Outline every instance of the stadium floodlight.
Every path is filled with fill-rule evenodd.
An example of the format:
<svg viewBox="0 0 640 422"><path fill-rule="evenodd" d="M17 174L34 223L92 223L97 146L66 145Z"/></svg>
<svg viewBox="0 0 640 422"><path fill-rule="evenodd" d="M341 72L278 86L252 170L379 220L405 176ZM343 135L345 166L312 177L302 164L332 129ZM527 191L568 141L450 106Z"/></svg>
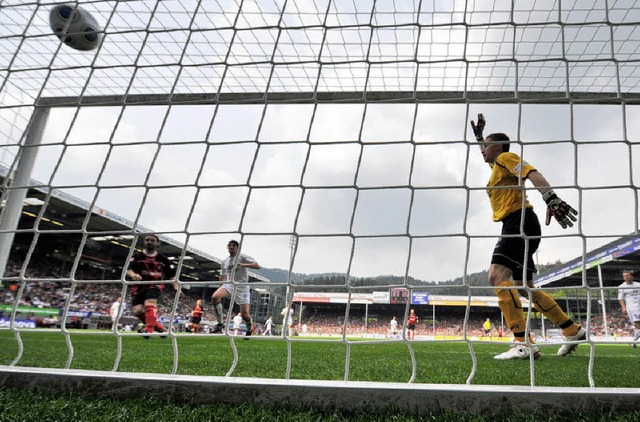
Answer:
<svg viewBox="0 0 640 422"><path fill-rule="evenodd" d="M581 255L615 237L639 233L640 113L640 10L634 0L583 3L528 0L513 2L475 1L426 2L414 0L212 1L128 1L92 0L67 3L0 2L0 132L4 178L0 227L0 270L6 269L16 234L34 234L25 262L35 254L40 237L56 233L69 236L81 252L89 238L128 248L151 229L183 252L175 260L186 269L191 247L215 255L229 238L238 237L243 247L267 267L287 268L286 291L292 294L306 287L294 280L293 273L341 274L335 285L314 286L341 290L352 296L365 291L407 289L403 313L409 313L410 292L433 281L460 280L470 298L479 287L470 283L468 274L485 270L498 232L485 206L486 165L480 160L468 122L483 112L492 131L510 133L521 156L555 172L554 188L577 205L582 220L571 231L544 230L543 263ZM350 382L348 351L343 382L296 383L290 380L292 338L283 336L289 351L284 376L276 388L264 380L242 380L257 391L304 391L312 403L331 386L354 388L362 398L386 386ZM50 229L40 227L53 190L81 197L91 210L81 224ZM506 388L473 387L477 363L468 312L462 322L473 365L466 386L443 386L437 393L439 399L477 392L478 404L493 393L502 398ZM49 369L40 377L14 363L2 375L46 379L71 377L72 336L62 327L70 352L65 370ZM589 392L560 388L560 392L598 398L583 404L600 405L611 395L599 389L593 377L594 341L590 339ZM133 223L116 235L91 225L93 216L106 210ZM23 204L43 207L30 228L18 228ZM77 376L76 385L85 377L122 377L117 371L122 354L120 332L115 369ZM411 356L412 376L407 386L388 386L395 391L413 391L417 368L412 344L403 337ZM68 282L74 289L83 282L76 277L83 253L76 254ZM15 300L10 326L22 349L21 330L14 322L23 287ZM42 180L43 201L26 197L35 180ZM352 302L346 302L342 341L351 348L346 332ZM602 297L603 287L592 289L584 282L579 287L589 297ZM165 376L146 374L140 378L161 380L168 392L174 388ZM530 361L531 391L543 395ZM171 380L184 386L206 383L206 379L182 379ZM378 276L395 277L384 284L361 284ZM222 386L232 377L239 356L234 345L234 361ZM62 22L73 15L92 28ZM125 273L112 283L126 293ZM268 279L256 274L257 287L269 289ZM532 203L541 209L545 206L532 189ZM522 395L507 396L515 409ZM175 340L172 345L176 359L183 353ZM56 6L62 15L50 22L51 11ZM27 280L25 264L16 280ZM176 297L171 316L180 308ZM177 360L169 377L176 376Z"/></svg>

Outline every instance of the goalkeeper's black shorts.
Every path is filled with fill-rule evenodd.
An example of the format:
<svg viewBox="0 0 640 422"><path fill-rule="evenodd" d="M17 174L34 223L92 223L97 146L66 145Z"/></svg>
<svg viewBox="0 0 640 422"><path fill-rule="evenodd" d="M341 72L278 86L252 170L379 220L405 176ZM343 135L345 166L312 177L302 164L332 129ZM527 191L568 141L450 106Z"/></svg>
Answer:
<svg viewBox="0 0 640 422"><path fill-rule="evenodd" d="M522 229L521 231L522 215L522 210L515 211L507 216L502 220L503 226L500 240L497 243L493 253L491 263L500 264L512 270L514 280L532 280L534 275L537 271L533 257L540 243L541 227L537 216L532 208L526 208L524 212L524 220ZM524 277L524 263L527 262L527 278Z"/></svg>

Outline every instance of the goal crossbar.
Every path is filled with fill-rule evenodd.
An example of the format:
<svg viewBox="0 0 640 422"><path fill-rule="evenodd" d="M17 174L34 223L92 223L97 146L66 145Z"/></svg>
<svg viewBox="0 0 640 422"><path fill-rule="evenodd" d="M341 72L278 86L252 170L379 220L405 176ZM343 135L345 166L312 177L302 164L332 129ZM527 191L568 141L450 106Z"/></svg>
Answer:
<svg viewBox="0 0 640 422"><path fill-rule="evenodd" d="M640 93L630 93L620 94L613 92L594 93L584 92L481 91L339 91L329 92L270 92L179 94L141 94L123 95L44 97L37 99L36 105L40 107L145 105L184 104L259 104L274 103L278 104L347 103L413 103L417 102L454 103L466 104L472 102L483 102L499 104L519 104L523 103L542 104L567 104L571 103L590 104L640 104Z"/></svg>

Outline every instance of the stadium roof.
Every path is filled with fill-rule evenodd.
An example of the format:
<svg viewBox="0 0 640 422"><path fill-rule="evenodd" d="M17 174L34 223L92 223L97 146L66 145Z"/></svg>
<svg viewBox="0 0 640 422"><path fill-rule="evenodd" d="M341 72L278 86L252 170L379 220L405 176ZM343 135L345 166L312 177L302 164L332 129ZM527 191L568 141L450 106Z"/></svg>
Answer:
<svg viewBox="0 0 640 422"><path fill-rule="evenodd" d="M599 266L602 274L602 285L606 287L619 286L622 282L622 269L636 269L640 267L640 238L636 235L621 238L585 254L584 261L582 256L576 258L545 273L538 276L534 281L536 287L548 286L550 287L577 286L582 284L583 276L583 268L586 268L586 284L591 287L598 287L600 282L598 271Z"/></svg>
<svg viewBox="0 0 640 422"><path fill-rule="evenodd" d="M68 245L79 244L82 235L86 230L87 238L82 254L82 259L102 268L122 267L125 263L135 234L154 233L151 229L138 225L133 229L134 223L118 215L59 190L50 188L45 184L30 179L30 188L23 203L23 211L14 243L31 242L34 223L39 214L43 213L37 230L42 232L38 241L52 246L52 254L62 259L73 259L73 250L56 250L55 245ZM222 259L191 247L187 247L180 276L180 281L216 281L221 267ZM162 244L159 251L177 263L186 245L158 232ZM9 172L8 168L0 162L0 183L3 183ZM270 281L258 274L250 273L250 280L266 282ZM142 238L138 238L137 246L142 246Z"/></svg>

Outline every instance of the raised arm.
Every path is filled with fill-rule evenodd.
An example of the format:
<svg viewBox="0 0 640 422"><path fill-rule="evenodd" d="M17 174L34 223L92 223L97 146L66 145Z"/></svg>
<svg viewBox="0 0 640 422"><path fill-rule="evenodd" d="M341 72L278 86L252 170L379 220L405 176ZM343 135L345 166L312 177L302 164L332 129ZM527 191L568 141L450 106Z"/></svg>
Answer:
<svg viewBox="0 0 640 422"><path fill-rule="evenodd" d="M478 142L483 142L484 140L483 131L486 124L486 122L483 116L483 114L479 113L478 116L478 121L476 125L473 120L470 122L475 137Z"/></svg>

